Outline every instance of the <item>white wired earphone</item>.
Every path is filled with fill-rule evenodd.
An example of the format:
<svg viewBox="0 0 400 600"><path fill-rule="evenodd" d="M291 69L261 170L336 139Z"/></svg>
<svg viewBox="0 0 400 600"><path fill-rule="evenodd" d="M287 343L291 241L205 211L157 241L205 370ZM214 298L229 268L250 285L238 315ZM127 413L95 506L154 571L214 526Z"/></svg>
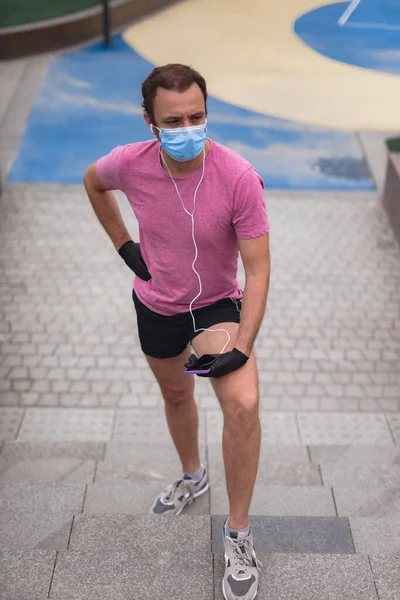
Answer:
<svg viewBox="0 0 400 600"><path fill-rule="evenodd" d="M221 354L224 353L225 349L228 345L231 339L229 332L224 329L214 329L204 328L196 329L195 319L192 310L192 305L202 293L202 285L201 278L194 266L198 257L198 250L194 234L194 216L196 204L196 200L197 192L203 180L205 171L205 150L203 150L202 175L198 184L195 190L193 202L193 212L188 211L185 206L176 183L166 162L163 156L160 147L160 157L167 169L170 177L173 183L184 210L191 218L192 224L192 237L195 249L195 256L192 264L192 268L198 278L200 289L199 293L193 299L190 304L189 309L193 322L194 332L204 331L215 332L221 331L226 333L228 337L228 340L222 349ZM231 298L230 298L235 305L238 311L240 312L237 302Z"/></svg>

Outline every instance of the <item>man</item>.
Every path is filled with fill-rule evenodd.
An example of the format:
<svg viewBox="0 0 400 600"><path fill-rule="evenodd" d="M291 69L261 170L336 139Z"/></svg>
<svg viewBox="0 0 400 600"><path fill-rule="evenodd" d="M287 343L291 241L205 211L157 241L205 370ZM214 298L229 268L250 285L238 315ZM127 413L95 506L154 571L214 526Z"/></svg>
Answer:
<svg viewBox="0 0 400 600"><path fill-rule="evenodd" d="M198 415L194 397L194 378L184 372L196 363L190 345L198 358L210 354L223 354L217 360L209 359L206 369L224 414L223 452L230 509L224 528L226 570L223 581L225 600L252 600L257 593L260 563L256 557L248 516L258 467L261 433L258 411L258 377L253 345L265 312L270 270L268 221L262 181L251 164L234 152L206 137L207 97L206 82L199 73L184 65L170 64L153 70L142 85L144 118L155 139L116 148L90 166L84 174L84 184L94 210L117 251L136 275L133 292L141 347L163 395L168 426L182 465L182 476L159 495L151 508L151 514L167 516L180 514L186 505L209 489L207 472L200 460L198 444ZM116 199L110 190L121 189L126 195L139 222L140 244L132 240L123 223ZM243 294L237 282L237 263L239 250L244 265L246 280Z"/></svg>

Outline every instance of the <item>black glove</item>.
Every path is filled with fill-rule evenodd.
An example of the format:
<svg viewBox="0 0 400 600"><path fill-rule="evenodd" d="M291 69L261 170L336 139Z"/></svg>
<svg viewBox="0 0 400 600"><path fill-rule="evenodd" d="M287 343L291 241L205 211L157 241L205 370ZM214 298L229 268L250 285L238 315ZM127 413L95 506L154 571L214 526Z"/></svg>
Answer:
<svg viewBox="0 0 400 600"><path fill-rule="evenodd" d="M219 356L210 364L204 365L204 368L209 368L210 372L207 374L200 374L199 377L212 377L216 378L221 377L240 368L247 362L249 357L234 347L232 350ZM191 369L196 362L194 354L185 365L187 369ZM199 361L201 364L201 356ZM209 360L207 360L208 364Z"/></svg>
<svg viewBox="0 0 400 600"><path fill-rule="evenodd" d="M123 259L127 265L137 276L146 281L150 280L151 276L143 259L140 249L140 244L129 240L122 245L118 251L118 252Z"/></svg>

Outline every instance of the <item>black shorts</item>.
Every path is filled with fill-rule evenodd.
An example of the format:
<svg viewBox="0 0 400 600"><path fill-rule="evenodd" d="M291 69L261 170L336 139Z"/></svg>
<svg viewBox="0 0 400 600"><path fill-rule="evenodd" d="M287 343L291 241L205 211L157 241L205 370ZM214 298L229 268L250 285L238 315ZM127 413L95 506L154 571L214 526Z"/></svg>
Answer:
<svg viewBox="0 0 400 600"><path fill-rule="evenodd" d="M154 358L171 358L182 354L188 345L201 331L194 332L193 322L190 311L170 316L161 315L151 310L142 303L133 290L132 295L137 315L139 339L143 353ZM227 322L240 323L241 300L233 300L229 298L224 298L210 305L192 311L195 319L196 329L205 329L217 324Z"/></svg>

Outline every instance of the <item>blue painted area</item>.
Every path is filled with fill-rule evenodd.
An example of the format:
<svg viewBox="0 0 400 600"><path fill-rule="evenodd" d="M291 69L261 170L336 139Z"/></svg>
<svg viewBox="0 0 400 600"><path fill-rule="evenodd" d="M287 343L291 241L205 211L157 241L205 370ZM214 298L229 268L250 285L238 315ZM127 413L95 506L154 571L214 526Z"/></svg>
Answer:
<svg viewBox="0 0 400 600"><path fill-rule="evenodd" d="M400 29L364 28L342 26L338 25L338 21L348 6L348 3L338 3L321 7L302 16L295 22L295 32L303 41L313 49L323 55L334 60L364 68L400 75ZM360 6L366 0L362 0Z"/></svg>
<svg viewBox="0 0 400 600"><path fill-rule="evenodd" d="M152 138L143 120L141 105L141 84L153 67L130 47L117 35L110 50L106 50L101 43L61 55L52 61L47 74L35 100L17 155L9 175L11 181L81 183L83 174L88 165L118 145ZM208 106L209 136L239 152L255 166L269 188L332 190L364 190L375 189L361 150L355 135L310 127L246 110L210 97Z"/></svg>
<svg viewBox="0 0 400 600"><path fill-rule="evenodd" d="M382 26L388 26L392 27L396 25L400 27L400 4L399 0L361 0L352 12L347 21L347 25L361 26L368 25L372 28Z"/></svg>

